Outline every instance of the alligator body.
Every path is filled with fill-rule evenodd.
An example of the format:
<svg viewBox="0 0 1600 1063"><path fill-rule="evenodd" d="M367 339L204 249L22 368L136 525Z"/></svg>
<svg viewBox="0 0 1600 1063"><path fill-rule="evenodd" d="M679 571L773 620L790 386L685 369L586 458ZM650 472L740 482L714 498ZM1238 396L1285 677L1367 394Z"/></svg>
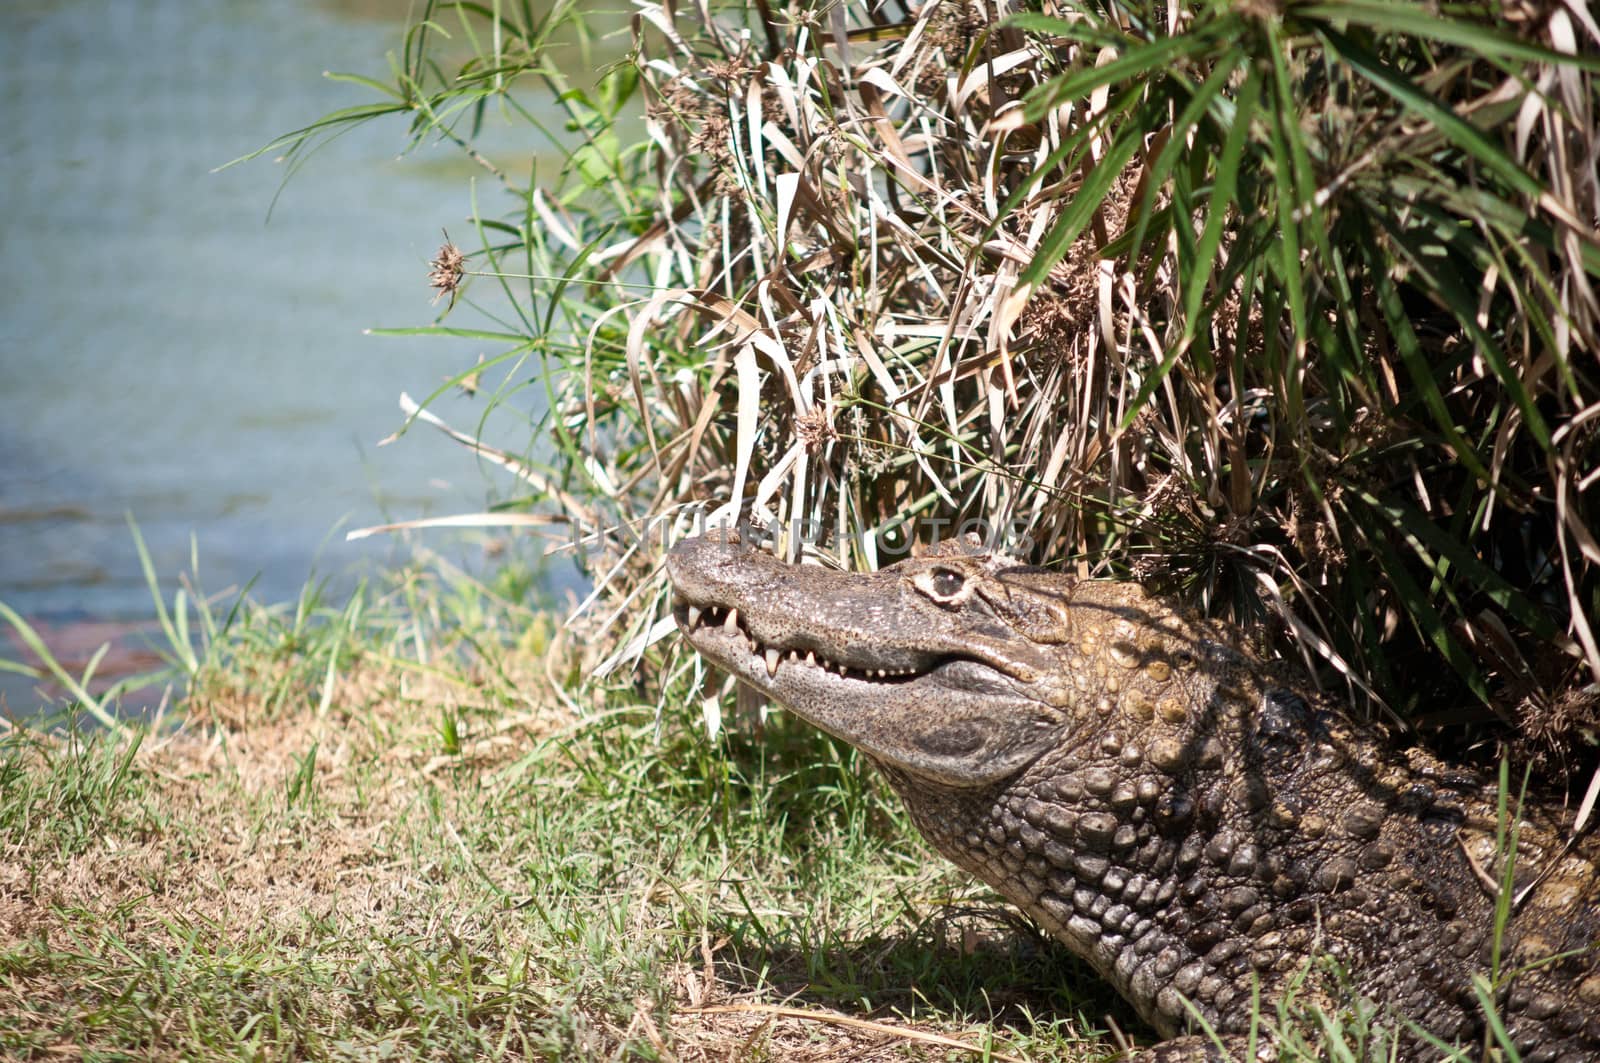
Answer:
<svg viewBox="0 0 1600 1063"><path fill-rule="evenodd" d="M1485 1045L1485 1018L1473 980L1493 979L1495 1008L1525 1062L1600 1060L1600 846L1592 834L1575 836L1561 808L1528 803L1517 821L1508 921L1496 944L1496 908L1506 873L1496 781L1415 752L1398 753L1308 695L1295 677L1256 659L1237 633L1127 584L1084 582L950 544L872 575L786 565L724 533L678 543L667 559L680 629L699 652L810 722L865 752L886 775L920 829L941 853L989 884L1096 968L1166 1040L1137 1058L1152 1063L1221 1059L1193 1019L1202 1016L1241 1060L1257 986L1265 1017L1292 986L1298 1000L1336 1010L1358 997L1388 1014L1398 1060L1442 1059L1418 1028L1451 1045Z"/></svg>

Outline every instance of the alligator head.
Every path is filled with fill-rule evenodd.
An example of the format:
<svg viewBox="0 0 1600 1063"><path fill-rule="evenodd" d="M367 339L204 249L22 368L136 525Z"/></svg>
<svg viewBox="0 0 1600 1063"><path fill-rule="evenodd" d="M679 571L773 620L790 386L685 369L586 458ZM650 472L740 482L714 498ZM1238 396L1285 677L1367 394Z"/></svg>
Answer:
<svg viewBox="0 0 1600 1063"><path fill-rule="evenodd" d="M1016 773L1061 741L1073 692L1051 648L1069 636L1070 579L952 544L872 574L855 574L784 564L725 533L679 542L666 562L676 592L676 621L694 647L711 660L822 729L853 744L882 764L951 788L979 786Z"/></svg>

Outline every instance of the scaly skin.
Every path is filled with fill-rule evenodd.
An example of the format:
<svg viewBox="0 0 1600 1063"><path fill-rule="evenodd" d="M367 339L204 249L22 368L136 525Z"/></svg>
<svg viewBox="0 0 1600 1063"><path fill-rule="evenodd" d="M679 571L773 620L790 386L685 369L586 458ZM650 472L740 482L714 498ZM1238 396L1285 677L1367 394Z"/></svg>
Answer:
<svg viewBox="0 0 1600 1063"><path fill-rule="evenodd" d="M1139 1058L1167 1063L1215 1058L1209 1039L1194 1033L1186 1001L1237 1049L1249 1028L1253 981L1267 1014L1318 953L1334 957L1349 977L1343 988L1314 973L1295 991L1299 999L1334 1010L1353 992L1385 1009L1400 1028L1400 1060L1440 1058L1409 1030L1412 1022L1449 1044L1482 1045L1485 1025L1471 980L1491 976L1496 898L1505 863L1497 849L1497 785L1417 752L1396 754L1297 688L1297 680L1254 658L1236 633L1127 584L1085 582L952 546L869 575L785 565L726 536L682 541L667 557L680 627L699 652L821 728L863 750L883 771L938 851L998 890L1102 974L1166 1040ZM1517 824L1515 908L1502 938L1497 1010L1529 1063L1600 1059L1600 846L1592 833L1575 839L1560 808L1531 805Z"/></svg>

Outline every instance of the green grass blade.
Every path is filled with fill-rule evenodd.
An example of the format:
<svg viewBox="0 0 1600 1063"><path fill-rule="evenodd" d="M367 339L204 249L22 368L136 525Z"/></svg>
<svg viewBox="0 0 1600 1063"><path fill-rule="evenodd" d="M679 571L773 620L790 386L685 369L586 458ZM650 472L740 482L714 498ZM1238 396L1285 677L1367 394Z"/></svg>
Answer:
<svg viewBox="0 0 1600 1063"><path fill-rule="evenodd" d="M41 679L47 674L45 671L7 658L0 658L0 672L20 675L34 679Z"/></svg>
<svg viewBox="0 0 1600 1063"><path fill-rule="evenodd" d="M166 606L151 556L131 513L126 513L125 518L133 537L143 573L156 610L158 619L173 655L188 676L193 676L198 670L198 662L192 646L187 640L187 617L175 619ZM177 600L179 608L187 608L181 590Z"/></svg>
<svg viewBox="0 0 1600 1063"><path fill-rule="evenodd" d="M1461 18L1441 17L1436 6L1424 6L1404 0L1351 0L1351 2L1305 4L1294 7L1294 16L1300 20L1364 26L1378 33L1429 40L1460 48L1472 55L1493 56L1526 62L1573 66L1581 70L1600 71L1600 58L1588 55L1558 52L1530 40L1511 35L1483 23Z"/></svg>
<svg viewBox="0 0 1600 1063"><path fill-rule="evenodd" d="M1156 201L1177 165L1191 154L1189 136L1207 113L1212 113L1219 122L1222 114L1229 114L1225 127L1231 130L1236 121L1236 105L1224 91L1245 57L1242 53L1230 52L1219 58L1214 68L1201 84L1194 87L1171 129L1167 141L1145 179L1145 194L1137 209L1137 223L1129 232L1113 240L1103 252L1109 257L1123 257L1145 247L1147 227L1161 219L1160 232L1172 229L1171 208L1155 208ZM1210 138L1206 137L1199 142L1208 143Z"/></svg>
<svg viewBox="0 0 1600 1063"><path fill-rule="evenodd" d="M1494 993L1488 982L1482 975L1474 974L1471 979L1473 992L1483 1012L1490 1036L1503 1054L1502 1058L1507 1063L1521 1063L1521 1057L1500 1016Z"/></svg>
<svg viewBox="0 0 1600 1063"><path fill-rule="evenodd" d="M319 133L333 133L341 131L352 125L387 115L406 112L410 108L403 105L376 104L348 108L330 113L317 121L290 133L274 139L260 148L231 160L216 168L213 172L219 172L282 149L294 151L308 142Z"/></svg>
<svg viewBox="0 0 1600 1063"><path fill-rule="evenodd" d="M1134 47L1112 61L1047 81L1029 94L1024 103L1024 116L1027 121L1037 122L1060 104L1085 98L1096 89L1126 79L1139 79L1154 70L1173 66L1184 60L1190 60L1213 47L1216 39L1231 39L1238 29L1237 19L1229 17L1195 32L1174 37L1164 37Z"/></svg>
<svg viewBox="0 0 1600 1063"><path fill-rule="evenodd" d="M1260 90L1260 79L1256 70L1252 69L1236 95L1233 121L1215 167L1213 190L1207 206L1205 224L1195 251L1194 274L1184 277L1184 340L1191 340L1201 325L1200 307L1210 284L1214 264L1221 242L1225 224L1236 198L1241 160L1255 114Z"/></svg>
<svg viewBox="0 0 1600 1063"><path fill-rule="evenodd" d="M384 337L429 337L460 338L517 344L525 348L531 344L530 337L519 333L437 326L418 326L411 327L371 328L365 329L363 334Z"/></svg>
<svg viewBox="0 0 1600 1063"><path fill-rule="evenodd" d="M52 653L42 638L23 618L4 602L0 602L0 619L10 624L20 639L38 658L45 668L90 714L96 721L109 730L120 733L124 727L87 688L85 682L67 672ZM91 670L105 651L103 646L91 662Z"/></svg>

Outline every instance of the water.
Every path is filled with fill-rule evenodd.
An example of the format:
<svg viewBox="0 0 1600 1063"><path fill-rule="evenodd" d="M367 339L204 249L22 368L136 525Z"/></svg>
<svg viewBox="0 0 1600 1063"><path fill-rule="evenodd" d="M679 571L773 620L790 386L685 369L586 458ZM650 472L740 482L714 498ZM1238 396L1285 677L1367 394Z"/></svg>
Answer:
<svg viewBox="0 0 1600 1063"><path fill-rule="evenodd" d="M0 600L49 629L86 621L148 618L152 607L123 514L134 516L166 581L187 567L192 532L208 590L256 581L254 595L267 601L293 598L313 570L346 574L357 560L391 558L394 542L345 543L335 525L481 509L487 494L516 490L437 433L418 429L379 451L373 445L401 424L396 398L403 389L420 398L490 349L471 342L366 337L364 327L426 325L435 313L425 275L446 227L467 243L471 169L447 148L428 149L402 159L404 118L377 122L331 142L278 193L285 169L262 160L213 174L212 169L334 109L371 100L369 91L322 78L324 69L384 76L386 52L398 48L408 3L182 0L8 0L0 19L0 105L7 118L0 239L6 278L0 289ZM488 419L485 435L515 450L527 445L527 423L509 414ZM476 428L483 403L452 395L431 408L465 430ZM502 208L492 179L478 193L491 214ZM14 706L30 699L10 681L0 691ZM17 656L0 631L0 656Z"/></svg>

